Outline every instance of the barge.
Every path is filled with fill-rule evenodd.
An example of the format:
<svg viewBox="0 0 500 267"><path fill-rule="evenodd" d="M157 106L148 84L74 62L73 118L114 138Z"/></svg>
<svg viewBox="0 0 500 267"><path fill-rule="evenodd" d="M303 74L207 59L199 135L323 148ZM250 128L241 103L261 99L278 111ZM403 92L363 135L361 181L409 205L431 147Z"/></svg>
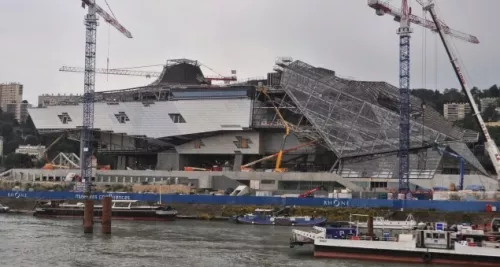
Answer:
<svg viewBox="0 0 500 267"><path fill-rule="evenodd" d="M486 234L481 230L462 229L460 232L456 232L436 229L420 229L406 233L399 234L394 237L386 236L379 238L373 234L373 229L366 234L359 233L358 229L352 228L341 229L335 228L314 227L314 231L293 230L290 242L290 247L309 244L314 246L314 257L351 259L388 262L434 264L445 264L461 266L500 266L500 245L499 238Z"/></svg>
<svg viewBox="0 0 500 267"><path fill-rule="evenodd" d="M138 220L161 221L171 221L176 219L178 212L170 206L156 205L141 205L137 200L112 200L112 218L119 220ZM63 201L53 200L48 201L38 201L33 210L33 216L40 217L50 217L73 218L83 218L84 212L84 203L80 202L75 204L68 204ZM94 205L94 217L97 218L102 216L102 205Z"/></svg>
<svg viewBox="0 0 500 267"><path fill-rule="evenodd" d="M254 212L248 214L242 215L233 216L230 220L236 223L244 224L263 225L292 226L309 226L322 225L326 223L327 219L322 217L304 216L290 216L290 208L286 207L279 210L267 209L255 209Z"/></svg>

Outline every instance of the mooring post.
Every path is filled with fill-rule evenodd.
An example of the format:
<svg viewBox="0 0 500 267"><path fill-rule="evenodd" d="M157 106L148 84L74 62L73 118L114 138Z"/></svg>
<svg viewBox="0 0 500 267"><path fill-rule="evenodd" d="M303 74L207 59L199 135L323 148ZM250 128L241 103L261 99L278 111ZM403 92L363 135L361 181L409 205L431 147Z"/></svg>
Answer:
<svg viewBox="0 0 500 267"><path fill-rule="evenodd" d="M87 198L84 202L84 219L83 225L84 229L84 233L93 233L93 226L94 208L94 204L92 200L88 199Z"/></svg>
<svg viewBox="0 0 500 267"><path fill-rule="evenodd" d="M112 208L112 198L110 197L104 197L102 201L102 208L101 229L102 233L107 234L111 234L111 228Z"/></svg>
<svg viewBox="0 0 500 267"><path fill-rule="evenodd" d="M368 235L371 238L375 237L374 236L374 232L373 217L374 216L370 215L369 214L368 219L367 225Z"/></svg>

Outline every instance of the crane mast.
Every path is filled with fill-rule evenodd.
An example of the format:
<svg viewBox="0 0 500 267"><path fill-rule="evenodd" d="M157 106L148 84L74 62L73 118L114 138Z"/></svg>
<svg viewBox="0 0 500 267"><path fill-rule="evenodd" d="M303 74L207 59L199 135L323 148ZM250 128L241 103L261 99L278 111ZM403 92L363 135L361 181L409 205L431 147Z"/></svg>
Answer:
<svg viewBox="0 0 500 267"><path fill-rule="evenodd" d="M460 63L456 54L456 53L449 44L444 28L438 19L434 8L435 4L432 0L423 8L429 12L436 26L438 32L455 73L460 83L462 89L465 93L474 115L478 123L485 138L485 147L497 174L497 180L499 183L499 191L500 189L500 154L497 146L494 141L490 136L486 126L475 101L462 73Z"/></svg>
<svg viewBox="0 0 500 267"><path fill-rule="evenodd" d="M96 47L96 34L98 23L97 13L108 23L114 27L128 38L132 38L131 33L127 30L115 19L95 3L95 0L82 0L82 7L87 6L87 14L84 21L86 28L85 62L84 75L83 113L83 119L81 132L80 155L80 161L81 177L85 184L85 196L90 197L92 185L92 164L93 146L92 142L93 136L94 114L95 80L96 66L95 67Z"/></svg>
<svg viewBox="0 0 500 267"><path fill-rule="evenodd" d="M87 15L85 17L86 35L85 58L84 88L83 101L83 120L81 133L80 150L80 157L81 161L80 166L82 179L85 183L85 194L88 198L91 194L92 176L92 160L93 148L92 141L94 117L94 103L95 81L95 64L96 42L96 31L98 23L98 19L96 13L96 9L94 3L95 0L89 0L88 11Z"/></svg>
<svg viewBox="0 0 500 267"><path fill-rule="evenodd" d="M400 66L399 75L400 109L399 134L399 170L398 174L399 184L399 192L405 194L409 193L409 159L410 137L410 57L410 35L412 31L409 18L411 11L408 7L407 0L402 0L402 16L400 22L400 26L397 33L400 35L400 41L399 45L400 49L399 66Z"/></svg>

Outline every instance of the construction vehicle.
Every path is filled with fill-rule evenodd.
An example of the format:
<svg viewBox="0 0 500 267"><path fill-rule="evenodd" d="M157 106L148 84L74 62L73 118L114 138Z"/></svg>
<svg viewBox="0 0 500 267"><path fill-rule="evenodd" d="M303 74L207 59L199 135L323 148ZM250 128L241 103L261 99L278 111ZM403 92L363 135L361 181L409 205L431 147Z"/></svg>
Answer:
<svg viewBox="0 0 500 267"><path fill-rule="evenodd" d="M258 160L251 162L241 166L241 171L253 171L249 167L266 160L272 159L276 157L276 162L275 167L273 171L276 172L286 172L287 169L281 167L282 162L284 153L294 151L303 147L308 146L314 144L317 140L307 143L298 145L298 146L287 149L284 149L287 139L290 134L292 124L286 121L282 115L279 110L273 102L270 96L269 96L265 87L261 87L257 90L266 96L265 97L269 99L272 105L272 106L283 125L285 130L279 152L262 158Z"/></svg>
<svg viewBox="0 0 500 267"><path fill-rule="evenodd" d="M313 193L320 190L328 191L328 190L325 186L321 185L321 186L316 187L307 191L303 193L298 196L300 198L305 198L314 197L314 195Z"/></svg>
<svg viewBox="0 0 500 267"><path fill-rule="evenodd" d="M48 154L51 149L59 142L67 136L67 132L63 132L60 136L55 139L43 152L42 155L43 161L44 159L47 163L49 161L48 158Z"/></svg>
<svg viewBox="0 0 500 267"><path fill-rule="evenodd" d="M241 171L253 171L253 169L249 167L254 165L263 161L269 160L279 156L281 152L281 156L282 158L283 154L297 150L303 147L310 146L317 142L315 141L311 141L313 142L304 143L294 147L288 149L282 150L280 150L280 152L275 153L271 155L266 156L262 158L251 162L241 166ZM283 172L287 170L285 169L279 168L281 169L277 172ZM277 166L281 165L277 162Z"/></svg>
<svg viewBox="0 0 500 267"><path fill-rule="evenodd" d="M477 123L478 123L485 138L485 147L496 172L497 176L498 186L497 190L500 190L500 154L497 146L492 138L491 138L487 128L481 115L480 111L466 82L463 74L461 70L462 68L461 63L456 52L450 44L449 46L448 36L446 30L448 28L437 16L434 8L435 4L434 1L430 0L427 4L423 4L421 0L417 1L423 6L424 10L426 10L430 13L431 17L435 24L439 35L441 39L451 64L470 105L472 109L472 113L476 119Z"/></svg>
<svg viewBox="0 0 500 267"><path fill-rule="evenodd" d="M284 148L287 138L288 137L290 133L290 129L289 124L284 118L279 110L276 106L271 98L267 93L267 89L265 87L261 87L257 90L266 96L265 97L269 99L277 115L283 124L285 130L279 152L277 154L276 162L274 170L274 172L285 172L288 170L281 168L281 163L283 158Z"/></svg>

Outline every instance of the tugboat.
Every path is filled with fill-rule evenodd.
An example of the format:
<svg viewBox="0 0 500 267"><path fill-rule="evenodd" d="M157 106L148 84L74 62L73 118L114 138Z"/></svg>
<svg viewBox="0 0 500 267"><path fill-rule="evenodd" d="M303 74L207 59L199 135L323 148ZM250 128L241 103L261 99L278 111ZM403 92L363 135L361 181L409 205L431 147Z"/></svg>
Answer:
<svg viewBox="0 0 500 267"><path fill-rule="evenodd" d="M170 206L156 205L140 205L137 200L112 200L112 218L119 220L139 220L162 221L171 221L176 219L177 215L177 211ZM80 202L75 204L68 204L63 201L53 200L48 201L38 201L33 212L33 216L40 217L60 217L79 218L83 217L84 211L84 203ZM94 205L94 217L100 217L102 212L102 205Z"/></svg>
<svg viewBox="0 0 500 267"><path fill-rule="evenodd" d="M230 220L236 223L246 224L263 225L295 226L311 226L322 225L328 220L322 217L304 216L290 216L291 212L289 207L285 207L280 209L255 209L253 213L242 215L233 216Z"/></svg>

